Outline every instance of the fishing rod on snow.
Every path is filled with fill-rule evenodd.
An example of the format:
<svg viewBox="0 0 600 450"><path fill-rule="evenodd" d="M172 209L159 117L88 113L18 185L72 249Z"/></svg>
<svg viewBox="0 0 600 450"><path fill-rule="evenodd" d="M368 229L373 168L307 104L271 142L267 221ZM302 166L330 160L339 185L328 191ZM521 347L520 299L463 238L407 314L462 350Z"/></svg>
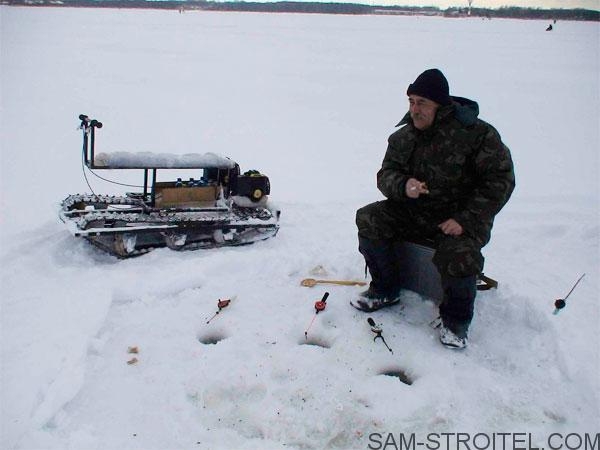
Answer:
<svg viewBox="0 0 600 450"><path fill-rule="evenodd" d="M213 319L219 315L222 309L226 308L235 297L231 298L233 299L218 299L217 305L218 309L210 319L208 319L206 323L209 324Z"/></svg>
<svg viewBox="0 0 600 450"><path fill-rule="evenodd" d="M330 294L326 291L321 300L315 302L314 306L315 308L315 313L309 325L305 331L305 339L308 339L308 332L309 330L312 326L316 317L317 317L318 313L326 309L326 302L329 295Z"/></svg>
<svg viewBox="0 0 600 450"><path fill-rule="evenodd" d="M386 342L382 334L383 331L381 327L376 325L375 321L370 317L367 320L367 321L371 327L371 331L375 333L374 342L376 342L378 338L379 339L380 339L389 351L389 352L393 354L393 352Z"/></svg>
<svg viewBox="0 0 600 450"><path fill-rule="evenodd" d="M555 308L553 314L556 315L566 306L566 300L574 290L579 283L583 278L586 274L584 272L581 276L575 283L571 289L566 296L562 299L560 298L555 300L554 304Z"/></svg>

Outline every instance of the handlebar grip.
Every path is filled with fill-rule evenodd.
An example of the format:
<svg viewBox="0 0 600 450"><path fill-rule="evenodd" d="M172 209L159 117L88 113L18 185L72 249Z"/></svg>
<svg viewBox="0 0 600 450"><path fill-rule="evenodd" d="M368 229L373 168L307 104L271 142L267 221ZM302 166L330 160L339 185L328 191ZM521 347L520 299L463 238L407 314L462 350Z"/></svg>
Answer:
<svg viewBox="0 0 600 450"><path fill-rule="evenodd" d="M93 127L98 128L102 128L103 124L95 119L91 120L90 120L89 116L80 113L79 118L82 122L82 126L84 125Z"/></svg>

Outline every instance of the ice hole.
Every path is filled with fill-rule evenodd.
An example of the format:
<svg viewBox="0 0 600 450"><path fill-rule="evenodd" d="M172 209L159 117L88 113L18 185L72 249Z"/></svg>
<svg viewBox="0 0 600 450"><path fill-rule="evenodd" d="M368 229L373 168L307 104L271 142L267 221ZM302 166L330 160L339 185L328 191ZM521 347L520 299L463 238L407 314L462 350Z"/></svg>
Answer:
<svg viewBox="0 0 600 450"><path fill-rule="evenodd" d="M203 344L208 345L214 345L223 340L227 338L227 336L221 333L217 333L213 332L214 333L209 333L204 335L198 336L198 341Z"/></svg>
<svg viewBox="0 0 600 450"><path fill-rule="evenodd" d="M414 381L412 377L404 370L402 369L396 368L394 369L389 369L381 372L380 375L388 376L397 378L403 383L407 385L412 385Z"/></svg>

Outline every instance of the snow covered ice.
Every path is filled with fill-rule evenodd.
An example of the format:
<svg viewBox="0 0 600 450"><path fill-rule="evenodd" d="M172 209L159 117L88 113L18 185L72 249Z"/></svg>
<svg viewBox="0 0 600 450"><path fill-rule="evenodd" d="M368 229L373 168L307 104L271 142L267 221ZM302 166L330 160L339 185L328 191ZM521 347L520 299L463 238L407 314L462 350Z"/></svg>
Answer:
<svg viewBox="0 0 600 450"><path fill-rule="evenodd" d="M2 7L1 12L2 147L1 152L1 449L366 449L370 433L414 434L423 442L429 433L530 433L533 445L546 448L549 434L598 433L600 410L598 153L599 149L599 24L558 21L552 33L545 33L545 21L232 13L184 13L169 11ZM437 315L433 303L409 292L403 305L373 314L394 354L374 339L366 318L347 303L361 287L333 286L300 287L301 278L363 279L363 261L358 252L354 216L356 208L381 198L374 183L389 135L407 110L406 88L424 68L442 68L454 94L478 100L482 117L497 128L514 155L517 179L515 195L496 219L492 241L484 250L487 274L499 280L499 290L480 293L466 352L443 349L428 323ZM82 176L77 115L83 113L105 123L97 135L97 150L180 154L209 152L231 157L245 170L255 168L270 176L273 200L282 210L280 233L275 238L246 247L178 253L165 248L136 259L120 261L71 236L57 218L58 203L69 194L89 191ZM587 273L559 315L552 315L554 300L564 297L581 273ZM326 309L318 315L305 342L304 332L324 291L330 292ZM129 189L93 179L95 193L122 193ZM237 297L208 325L219 299ZM404 373L413 384L405 384L388 372ZM128 171L118 182L139 182Z"/></svg>

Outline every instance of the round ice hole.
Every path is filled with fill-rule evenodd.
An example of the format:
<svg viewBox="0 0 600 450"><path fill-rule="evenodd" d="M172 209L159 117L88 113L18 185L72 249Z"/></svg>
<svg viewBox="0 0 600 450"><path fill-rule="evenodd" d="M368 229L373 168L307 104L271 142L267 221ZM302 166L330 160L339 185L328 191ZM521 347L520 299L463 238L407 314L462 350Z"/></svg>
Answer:
<svg viewBox="0 0 600 450"><path fill-rule="evenodd" d="M208 345L213 345L227 338L227 336L223 334L219 333L209 333L204 335L198 336L198 341L203 344Z"/></svg>
<svg viewBox="0 0 600 450"><path fill-rule="evenodd" d="M380 375L381 375L398 378L401 382L407 385L412 385L413 381L412 377L407 374L405 370L399 369L391 369L381 372Z"/></svg>

